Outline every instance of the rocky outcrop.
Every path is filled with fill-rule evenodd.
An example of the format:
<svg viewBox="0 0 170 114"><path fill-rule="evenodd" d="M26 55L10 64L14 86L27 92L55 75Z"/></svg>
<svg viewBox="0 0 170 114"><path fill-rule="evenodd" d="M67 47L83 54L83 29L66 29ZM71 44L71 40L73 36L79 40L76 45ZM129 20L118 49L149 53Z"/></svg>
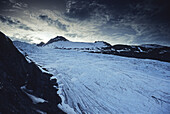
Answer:
<svg viewBox="0 0 170 114"><path fill-rule="evenodd" d="M52 86L57 86L57 84L55 84L56 80L50 81L51 74L44 73L38 68L36 64L32 62L28 63L24 56L16 49L11 40L2 33L0 31L0 113L5 114L13 113L24 114L37 113L44 112L49 113L60 114L64 113L64 112L60 110L57 106L61 101L60 97L57 94L57 90ZM44 100L42 103L42 99Z"/></svg>
<svg viewBox="0 0 170 114"><path fill-rule="evenodd" d="M43 42L39 42L41 43L37 44L37 46L42 46L46 44Z"/></svg>
<svg viewBox="0 0 170 114"><path fill-rule="evenodd" d="M137 46L125 45L118 44L120 45L115 45L106 47L101 49L101 50L97 52L93 51L90 52L93 53L97 53L110 54L122 56L129 57L139 58L148 59L160 60L161 61L170 62L170 47L153 44L141 45Z"/></svg>
<svg viewBox="0 0 170 114"><path fill-rule="evenodd" d="M58 36L54 38L49 40L45 45L52 44L50 43L61 41L70 41L68 40L62 36Z"/></svg>
<svg viewBox="0 0 170 114"><path fill-rule="evenodd" d="M111 47L112 45L107 42L103 41L96 41L93 43L102 43L106 45L107 47Z"/></svg>

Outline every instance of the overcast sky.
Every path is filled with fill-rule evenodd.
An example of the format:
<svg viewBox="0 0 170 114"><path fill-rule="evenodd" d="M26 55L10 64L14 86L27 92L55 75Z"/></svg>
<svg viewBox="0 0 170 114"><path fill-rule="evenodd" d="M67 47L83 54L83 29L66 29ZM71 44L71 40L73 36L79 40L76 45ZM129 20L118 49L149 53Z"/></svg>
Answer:
<svg viewBox="0 0 170 114"><path fill-rule="evenodd" d="M20 40L32 43L38 43L42 41L47 42L48 40L57 36L63 36L72 41L90 42L99 41L106 41L112 44L150 44L150 43L166 45L170 45L170 5L169 0L0 0L0 30L14 40Z"/></svg>

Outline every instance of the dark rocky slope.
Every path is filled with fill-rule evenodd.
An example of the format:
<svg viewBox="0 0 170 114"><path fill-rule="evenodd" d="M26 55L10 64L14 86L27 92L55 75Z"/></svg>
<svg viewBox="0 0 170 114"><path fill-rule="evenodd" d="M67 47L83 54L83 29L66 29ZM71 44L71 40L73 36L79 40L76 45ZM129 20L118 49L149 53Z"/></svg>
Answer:
<svg viewBox="0 0 170 114"><path fill-rule="evenodd" d="M37 44L37 46L42 46L46 44L43 42L39 42L41 43Z"/></svg>
<svg viewBox="0 0 170 114"><path fill-rule="evenodd" d="M51 44L51 43L59 41L70 41L68 40L62 36L58 36L54 38L49 40L45 45ZM41 44L41 46L42 46L42 45Z"/></svg>
<svg viewBox="0 0 170 114"><path fill-rule="evenodd" d="M122 56L129 57L139 58L146 59L151 59L163 61L168 62L170 62L170 47L164 46L153 44L147 44L143 45L136 46L126 45L115 45L104 48L103 48L99 51L98 52L92 51L90 52L93 53L97 53L110 54Z"/></svg>
<svg viewBox="0 0 170 114"><path fill-rule="evenodd" d="M43 73L33 62L29 63L27 62L25 58L15 47L10 39L6 37L3 33L0 32L0 113L5 114L15 113L22 114L30 114L37 113L40 111L48 113L59 114L60 114L64 113L57 106L61 101L60 97L56 94L57 90L53 87L55 84L56 80L54 80L50 81L50 76L52 76L51 74ZM32 99L30 99L29 95L35 96L43 99L47 101L43 103L33 103Z"/></svg>

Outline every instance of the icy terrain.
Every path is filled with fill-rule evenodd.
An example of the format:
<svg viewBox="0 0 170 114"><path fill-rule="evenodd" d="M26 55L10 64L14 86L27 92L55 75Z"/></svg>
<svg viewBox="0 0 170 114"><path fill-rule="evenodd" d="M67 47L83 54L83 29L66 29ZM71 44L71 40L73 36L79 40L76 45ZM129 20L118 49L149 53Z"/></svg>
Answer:
<svg viewBox="0 0 170 114"><path fill-rule="evenodd" d="M46 47L53 48L57 48L62 49L60 48L67 49L74 49L85 50L90 49L90 50L94 49L92 50L97 49L101 49L103 47L107 47L107 46L104 42L100 41L93 43L78 42L64 41L56 41L58 42L54 42L50 44L44 46Z"/></svg>
<svg viewBox="0 0 170 114"><path fill-rule="evenodd" d="M80 114L84 113L91 114L113 114L118 113L133 114L170 114L170 63L157 61L155 60L139 59L123 57L112 55L97 54L70 50L53 49L49 47L40 47L33 51L27 51L27 49L23 49L28 55L31 59L41 66L45 68L54 75L53 78L58 78L59 87L61 92L60 94L64 97L62 102L61 108L65 110L69 114L74 112ZM68 110L67 103L73 110Z"/></svg>

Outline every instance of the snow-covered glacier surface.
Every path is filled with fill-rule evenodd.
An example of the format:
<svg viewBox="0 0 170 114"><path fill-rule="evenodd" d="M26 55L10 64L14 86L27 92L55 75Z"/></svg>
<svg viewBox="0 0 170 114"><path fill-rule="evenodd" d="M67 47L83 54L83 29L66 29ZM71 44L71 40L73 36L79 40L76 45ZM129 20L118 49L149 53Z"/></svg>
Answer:
<svg viewBox="0 0 170 114"><path fill-rule="evenodd" d="M35 52L27 52L30 58L38 64L47 69L54 75L52 78L58 78L59 87L61 92L63 102L61 106L67 113L88 114L117 114L121 113L130 114L170 114L170 63L157 61L155 60L139 59L123 57L112 55L97 54L91 53L74 51L70 50L65 50L53 49L45 47L41 47ZM73 110L67 110L70 106Z"/></svg>

